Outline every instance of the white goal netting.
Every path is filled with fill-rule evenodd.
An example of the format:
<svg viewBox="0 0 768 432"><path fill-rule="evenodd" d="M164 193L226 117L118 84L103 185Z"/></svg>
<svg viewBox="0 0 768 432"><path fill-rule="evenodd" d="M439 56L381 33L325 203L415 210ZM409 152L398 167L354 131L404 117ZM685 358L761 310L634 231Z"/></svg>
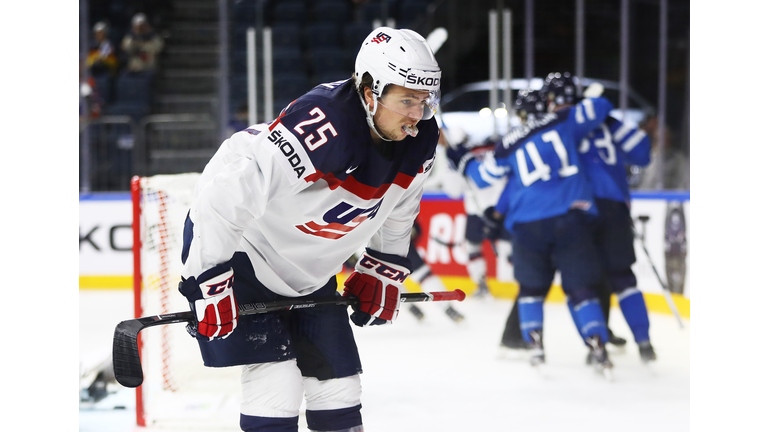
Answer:
<svg viewBox="0 0 768 432"><path fill-rule="evenodd" d="M137 424L156 429L205 430L239 430L240 388L240 367L210 368L204 367L196 340L187 333L184 323L147 328L141 332L141 357L145 380L137 390ZM178 291L180 277L184 222L192 201L195 183L199 177L198 173L135 178L132 185L134 205L134 235L140 247L134 248L135 260L135 298L141 302L141 310L137 309L137 315L146 316L190 310L187 301Z"/></svg>

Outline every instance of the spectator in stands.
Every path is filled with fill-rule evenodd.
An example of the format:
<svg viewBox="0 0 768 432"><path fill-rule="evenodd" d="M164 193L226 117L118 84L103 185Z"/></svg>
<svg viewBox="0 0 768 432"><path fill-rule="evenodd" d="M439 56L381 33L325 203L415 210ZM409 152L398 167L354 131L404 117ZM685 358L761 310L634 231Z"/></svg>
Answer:
<svg viewBox="0 0 768 432"><path fill-rule="evenodd" d="M114 77L118 68L118 59L113 46L108 36L109 30L108 25L103 21L99 21L94 25L93 32L94 40L87 58L87 65L92 76L97 76L107 74Z"/></svg>
<svg viewBox="0 0 768 432"><path fill-rule="evenodd" d="M668 127L664 127L663 164L663 187L658 187L661 174L662 152L658 143L658 121L656 116L651 116L641 126L651 139L651 162L643 171L637 189L648 189L653 190L657 189L674 190L690 190L690 172L689 159L685 152L675 144L671 133Z"/></svg>
<svg viewBox="0 0 768 432"><path fill-rule="evenodd" d="M99 94L96 90L95 82L92 76L88 73L83 73L87 60L80 56L79 61L79 116L81 125L91 119L98 118L101 114L102 101Z"/></svg>
<svg viewBox="0 0 768 432"><path fill-rule="evenodd" d="M127 66L127 73L147 73L151 75L155 70L157 62L157 57L164 47L163 39L153 31L148 22L145 13L138 13L132 17L132 25L131 30L122 40L122 49L128 55Z"/></svg>

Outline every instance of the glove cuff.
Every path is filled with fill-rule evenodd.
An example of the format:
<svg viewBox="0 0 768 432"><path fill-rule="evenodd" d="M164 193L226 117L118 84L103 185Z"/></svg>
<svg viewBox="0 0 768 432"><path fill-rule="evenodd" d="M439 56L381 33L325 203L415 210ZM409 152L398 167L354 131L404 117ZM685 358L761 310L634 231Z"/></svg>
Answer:
<svg viewBox="0 0 768 432"><path fill-rule="evenodd" d="M179 292L187 298L192 303L199 299L207 298L212 295L205 295L211 291L206 285L217 283L224 283L223 288L232 287L232 283L227 281L232 279L233 271L228 261L215 266L203 272L197 277L191 277L187 279L182 278L182 280L179 284Z"/></svg>

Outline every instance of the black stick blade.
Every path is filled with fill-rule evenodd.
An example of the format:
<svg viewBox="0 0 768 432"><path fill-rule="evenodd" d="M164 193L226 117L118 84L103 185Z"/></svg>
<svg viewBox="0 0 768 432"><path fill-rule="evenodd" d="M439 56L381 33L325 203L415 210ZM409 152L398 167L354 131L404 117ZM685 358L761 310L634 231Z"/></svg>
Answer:
<svg viewBox="0 0 768 432"><path fill-rule="evenodd" d="M116 327L113 339L113 367L116 379L120 384L126 387L139 387L143 381L143 373L140 358L138 343L138 335L141 330L152 326L186 322L194 322L194 314L190 311L151 316L123 321L119 323Z"/></svg>
<svg viewBox="0 0 768 432"><path fill-rule="evenodd" d="M144 325L140 320L133 319L121 322L116 326L113 341L113 366L116 380L123 386L134 388L140 386L143 381L143 375L140 358L137 338Z"/></svg>

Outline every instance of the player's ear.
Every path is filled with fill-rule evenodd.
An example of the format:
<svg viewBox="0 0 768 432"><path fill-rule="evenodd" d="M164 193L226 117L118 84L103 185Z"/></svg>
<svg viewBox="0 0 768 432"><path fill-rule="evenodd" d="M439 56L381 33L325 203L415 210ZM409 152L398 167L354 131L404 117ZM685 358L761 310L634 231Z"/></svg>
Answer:
<svg viewBox="0 0 768 432"><path fill-rule="evenodd" d="M369 111L372 111L373 109L374 100L374 96L370 87L364 87L364 94L366 106L367 106Z"/></svg>

